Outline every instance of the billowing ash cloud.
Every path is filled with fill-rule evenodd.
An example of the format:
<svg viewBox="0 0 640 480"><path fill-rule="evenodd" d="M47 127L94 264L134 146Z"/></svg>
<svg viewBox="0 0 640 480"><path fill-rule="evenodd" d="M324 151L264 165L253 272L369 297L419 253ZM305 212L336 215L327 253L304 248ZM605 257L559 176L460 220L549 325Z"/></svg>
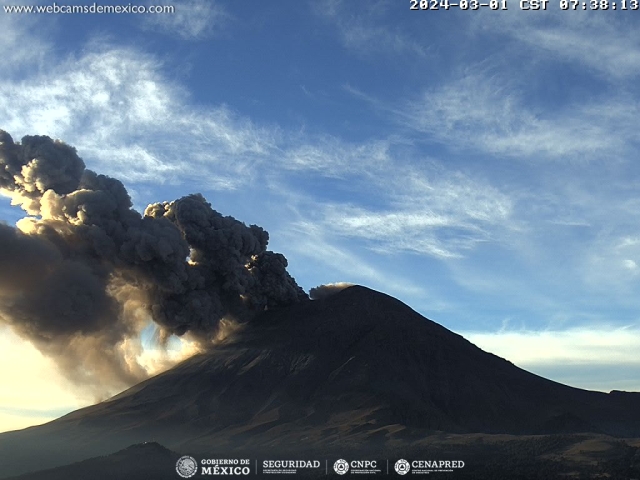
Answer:
<svg viewBox="0 0 640 480"><path fill-rule="evenodd" d="M312 300L316 300L328 297L337 293L347 288L356 285L348 282L335 282L337 283L332 283L320 285L316 287L310 289L309 295Z"/></svg>
<svg viewBox="0 0 640 480"><path fill-rule="evenodd" d="M143 378L147 373L135 360L137 335L150 318L156 322L164 337L188 333L202 345L207 346L215 336L222 317L243 321L265 308L286 305L306 299L306 295L287 271L285 256L267 250L268 233L258 226L245 224L215 211L201 195L190 195L174 201L150 205L142 216L134 210L129 196L121 181L88 170L74 148L45 136L27 136L16 144L9 134L0 130L0 192L11 197L12 204L21 206L29 215L17 223L18 229L0 223L0 319L46 354L56 359L70 378L85 384L120 388Z"/></svg>

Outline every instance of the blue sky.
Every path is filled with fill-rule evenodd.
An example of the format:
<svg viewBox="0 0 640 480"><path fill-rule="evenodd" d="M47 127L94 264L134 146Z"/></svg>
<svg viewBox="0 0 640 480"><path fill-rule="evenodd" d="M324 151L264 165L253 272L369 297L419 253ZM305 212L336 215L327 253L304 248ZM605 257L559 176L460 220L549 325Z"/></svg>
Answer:
<svg viewBox="0 0 640 480"><path fill-rule="evenodd" d="M286 254L290 272L304 288L344 280L387 292L480 346L534 372L581 388L640 390L640 177L638 115L640 111L640 38L635 11L563 11L552 1L546 11L522 12L514 0L508 0L509 11L409 11L410 2L356 0L245 2L175 0L176 14L69 15L1 14L0 127L18 139L27 134L49 135L75 146L89 168L123 180L137 207L201 191L218 211L269 230L271 249ZM79 392L68 393L60 378L57 405L30 403L16 394L16 377L42 388L52 366L5 330L1 340L17 349L3 355L31 355L35 370L2 379L0 425L18 425L18 418L48 419L52 410L76 407L86 401ZM23 216L6 198L0 205L0 219L11 224Z"/></svg>

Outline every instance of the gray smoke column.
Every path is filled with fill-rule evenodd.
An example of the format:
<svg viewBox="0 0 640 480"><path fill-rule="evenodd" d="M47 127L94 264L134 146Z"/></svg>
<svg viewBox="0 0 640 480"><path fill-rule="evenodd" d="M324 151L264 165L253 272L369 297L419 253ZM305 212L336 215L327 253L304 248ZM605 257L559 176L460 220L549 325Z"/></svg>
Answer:
<svg viewBox="0 0 640 480"><path fill-rule="evenodd" d="M245 321L264 309L291 304L308 298L288 272L285 256L267 250L268 233L257 225L250 226L215 211L201 195L190 195L174 201L149 205L143 216L134 210L128 193L120 181L88 170L74 148L45 136L27 136L16 144L9 134L0 130L0 193L10 196L12 204L22 207L29 215L17 223L17 228L0 223L0 320L58 362L64 373L79 383L108 391L129 385L145 377L147 372L131 356L140 348L137 336L151 318L159 327L163 338L188 333L206 348L210 345L223 318Z"/></svg>

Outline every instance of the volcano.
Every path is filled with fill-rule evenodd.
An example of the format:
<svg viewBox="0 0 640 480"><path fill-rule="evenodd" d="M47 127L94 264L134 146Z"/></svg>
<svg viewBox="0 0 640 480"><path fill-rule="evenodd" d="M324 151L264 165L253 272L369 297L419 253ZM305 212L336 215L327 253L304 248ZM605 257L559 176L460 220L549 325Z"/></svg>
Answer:
<svg viewBox="0 0 640 480"><path fill-rule="evenodd" d="M264 312L226 338L211 351L194 356L166 372L149 379L100 404L81 409L44 425L0 435L0 473L1 478L105 455L142 442L156 442L176 452L197 452L249 456L323 454L334 452L373 452L381 456L435 432L525 435L590 433L621 437L640 436L640 393L587 391L563 385L522 370L506 360L479 349L464 338L427 319L391 296L355 285L329 297Z"/></svg>

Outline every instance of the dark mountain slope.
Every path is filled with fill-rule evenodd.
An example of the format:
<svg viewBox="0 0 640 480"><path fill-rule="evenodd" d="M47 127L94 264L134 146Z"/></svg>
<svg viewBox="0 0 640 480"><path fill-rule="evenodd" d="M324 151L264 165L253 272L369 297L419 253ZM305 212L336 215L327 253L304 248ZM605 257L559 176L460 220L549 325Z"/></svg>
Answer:
<svg viewBox="0 0 640 480"><path fill-rule="evenodd" d="M259 452L328 451L347 447L382 451L389 445L399 445L433 430L517 434L595 431L620 436L640 436L640 394L591 392L564 386L527 372L498 357L480 350L462 337L425 318L392 297L361 287L351 287L331 297L265 312L210 353L199 355L102 403L72 413L46 425L0 435L0 470L24 471L23 452L37 452L54 466L112 451L137 442L155 440L175 450L255 453Z"/></svg>
<svg viewBox="0 0 640 480"><path fill-rule="evenodd" d="M156 443L150 441L149 443L133 445L125 449L106 456L90 459L68 465L13 477L11 480L65 480L76 479L109 480L123 479L132 480L174 480L178 477L175 470L176 462L180 455L167 449Z"/></svg>

